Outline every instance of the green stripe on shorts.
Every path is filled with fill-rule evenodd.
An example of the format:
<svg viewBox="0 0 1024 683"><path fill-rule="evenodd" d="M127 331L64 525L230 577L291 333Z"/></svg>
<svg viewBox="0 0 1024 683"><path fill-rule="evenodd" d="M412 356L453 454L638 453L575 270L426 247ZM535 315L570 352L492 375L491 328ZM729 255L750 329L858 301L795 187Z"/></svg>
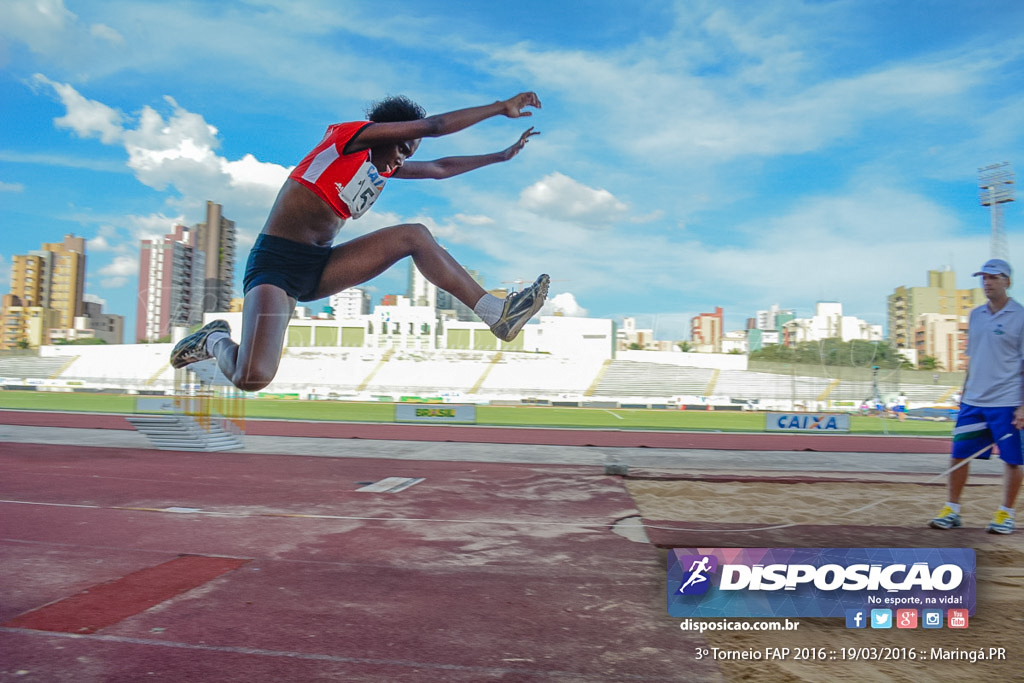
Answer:
<svg viewBox="0 0 1024 683"><path fill-rule="evenodd" d="M983 428L978 430L955 433L953 436L953 442L963 441L967 441L984 437L988 434L988 428Z"/></svg>

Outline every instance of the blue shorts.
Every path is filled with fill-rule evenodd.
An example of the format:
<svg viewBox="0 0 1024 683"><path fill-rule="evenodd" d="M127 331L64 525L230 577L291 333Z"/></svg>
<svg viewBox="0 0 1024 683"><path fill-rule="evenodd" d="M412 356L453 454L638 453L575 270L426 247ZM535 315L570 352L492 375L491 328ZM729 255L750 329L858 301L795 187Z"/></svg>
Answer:
<svg viewBox="0 0 1024 683"><path fill-rule="evenodd" d="M291 298L304 302L316 300L316 294L322 274L333 248L300 243L272 235L260 234L249 254L243 281L243 294L247 294L255 286L265 284L274 285L285 291Z"/></svg>
<svg viewBox="0 0 1024 683"><path fill-rule="evenodd" d="M961 459L970 457L988 445L995 443L1001 459L1012 465L1023 465L1021 431L1012 426L1015 407L977 407L962 403L953 434L952 458ZM987 460L991 454L991 449L976 457Z"/></svg>

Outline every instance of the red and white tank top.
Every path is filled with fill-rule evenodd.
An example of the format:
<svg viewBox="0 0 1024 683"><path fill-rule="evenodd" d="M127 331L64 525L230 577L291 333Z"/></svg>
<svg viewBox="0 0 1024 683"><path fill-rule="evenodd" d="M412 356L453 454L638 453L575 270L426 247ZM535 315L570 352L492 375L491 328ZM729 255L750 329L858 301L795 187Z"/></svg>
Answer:
<svg viewBox="0 0 1024 683"><path fill-rule="evenodd" d="M369 149L346 155L343 150L348 143L358 132L372 122L366 121L335 124L329 126L322 141L294 168L289 177L309 188L324 200L339 217L356 219L366 213L379 196L389 175L381 174L371 162Z"/></svg>

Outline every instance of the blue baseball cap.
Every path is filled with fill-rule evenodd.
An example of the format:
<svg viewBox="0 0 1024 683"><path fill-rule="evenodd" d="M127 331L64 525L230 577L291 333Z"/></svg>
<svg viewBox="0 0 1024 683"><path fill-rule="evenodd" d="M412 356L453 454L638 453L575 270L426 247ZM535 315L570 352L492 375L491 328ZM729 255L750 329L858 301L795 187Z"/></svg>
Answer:
<svg viewBox="0 0 1024 683"><path fill-rule="evenodd" d="M980 271L974 273L973 276L980 276L985 274L996 275L1002 275L1011 278L1012 270L1009 264L1004 259L989 259L982 267Z"/></svg>

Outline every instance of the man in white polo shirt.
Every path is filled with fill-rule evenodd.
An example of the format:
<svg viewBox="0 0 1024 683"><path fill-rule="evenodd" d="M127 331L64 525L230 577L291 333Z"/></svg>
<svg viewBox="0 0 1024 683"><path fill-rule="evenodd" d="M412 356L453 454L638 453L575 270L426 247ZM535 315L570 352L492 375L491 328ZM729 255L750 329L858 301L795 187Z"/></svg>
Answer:
<svg viewBox="0 0 1024 683"><path fill-rule="evenodd" d="M1011 283L1011 267L1003 259L990 259L974 276L981 276L987 303L972 310L969 320L967 353L969 361L957 423L953 433L952 466L962 465L950 473L948 485L948 502L930 522L932 528L947 529L963 526L960 511L960 497L968 478L969 464L962 461L986 447L991 448L978 457L987 459L994 444L1005 465L1003 506L997 510L987 528L990 533L1009 534L1014 530L1014 505L1023 480L1021 430L1024 426L1024 325L1024 306L1006 295Z"/></svg>

